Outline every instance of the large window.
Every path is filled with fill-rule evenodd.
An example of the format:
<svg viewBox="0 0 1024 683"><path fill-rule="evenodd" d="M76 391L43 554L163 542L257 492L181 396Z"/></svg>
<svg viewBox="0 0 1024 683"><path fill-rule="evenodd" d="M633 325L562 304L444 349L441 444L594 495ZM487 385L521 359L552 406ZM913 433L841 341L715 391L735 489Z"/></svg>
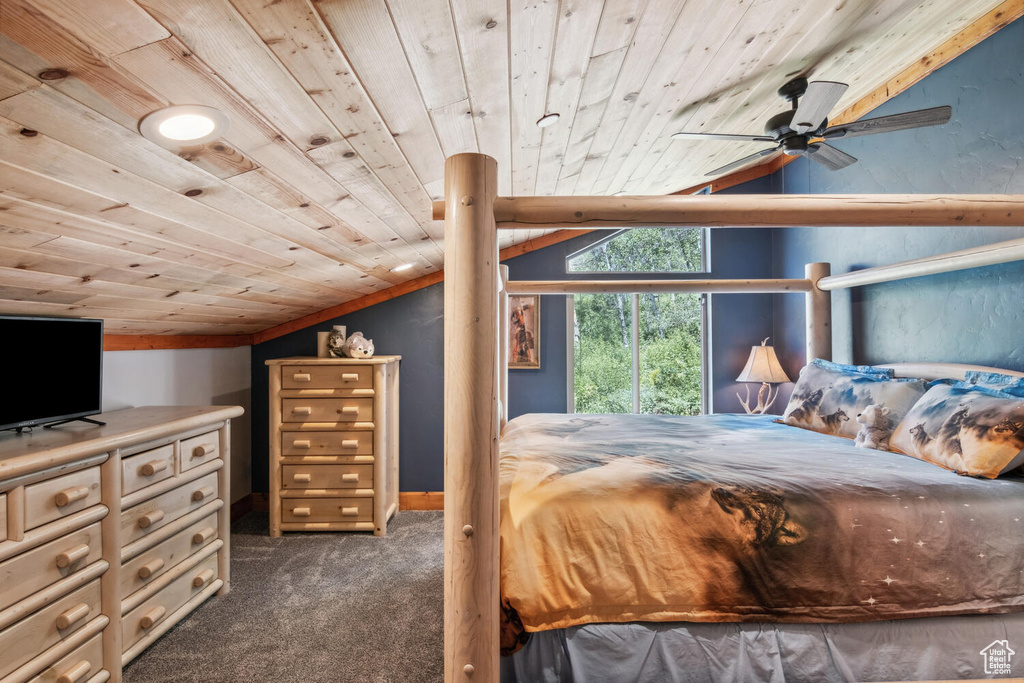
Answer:
<svg viewBox="0 0 1024 683"><path fill-rule="evenodd" d="M704 343L705 299L703 295L670 293L638 294L575 294L571 311L573 400L576 413L623 413L634 412L690 415L702 412L704 403ZM567 258L567 272L607 273L619 279L634 274L671 273L676 274L706 272L704 229L649 229L624 230Z"/></svg>

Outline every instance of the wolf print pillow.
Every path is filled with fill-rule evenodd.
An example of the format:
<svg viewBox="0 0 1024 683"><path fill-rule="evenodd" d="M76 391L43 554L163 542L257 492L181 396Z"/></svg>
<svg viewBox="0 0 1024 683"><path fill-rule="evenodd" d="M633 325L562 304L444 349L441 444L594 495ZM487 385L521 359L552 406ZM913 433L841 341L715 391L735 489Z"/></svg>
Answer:
<svg viewBox="0 0 1024 683"><path fill-rule="evenodd" d="M922 380L900 380L839 370L815 361L802 369L782 421L788 425L854 439L860 426L856 418L869 404L888 407L888 424L883 427L888 433L926 392L926 383Z"/></svg>
<svg viewBox="0 0 1024 683"><path fill-rule="evenodd" d="M898 426L891 440L892 449L966 475L994 478L1020 465L1024 460L1024 399L959 383L955 385L936 385L914 406Z"/></svg>
<svg viewBox="0 0 1024 683"><path fill-rule="evenodd" d="M1013 396L1024 398L1024 377L1020 377L998 373L988 372L970 371L966 373L965 381L968 384L995 390Z"/></svg>

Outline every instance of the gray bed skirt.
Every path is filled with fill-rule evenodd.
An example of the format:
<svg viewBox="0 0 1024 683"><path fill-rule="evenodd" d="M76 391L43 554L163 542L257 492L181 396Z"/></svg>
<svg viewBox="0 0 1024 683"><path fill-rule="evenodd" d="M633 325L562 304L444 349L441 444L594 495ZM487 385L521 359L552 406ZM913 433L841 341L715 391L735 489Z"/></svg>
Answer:
<svg viewBox="0 0 1024 683"><path fill-rule="evenodd" d="M534 633L524 648L511 657L502 657L501 683L643 683L721 683L733 681L812 682L851 681L913 681L1024 676L1024 613L999 615L975 615L858 623L828 624L712 623L645 623L595 624Z"/></svg>

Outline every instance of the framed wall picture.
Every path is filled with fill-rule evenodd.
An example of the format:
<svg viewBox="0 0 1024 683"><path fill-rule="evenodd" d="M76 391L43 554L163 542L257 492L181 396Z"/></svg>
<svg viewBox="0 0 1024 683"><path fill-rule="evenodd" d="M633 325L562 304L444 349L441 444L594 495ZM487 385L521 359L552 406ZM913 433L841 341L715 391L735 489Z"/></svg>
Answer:
<svg viewBox="0 0 1024 683"><path fill-rule="evenodd" d="M540 369L540 317L539 313L540 295L510 295L509 300L509 368Z"/></svg>

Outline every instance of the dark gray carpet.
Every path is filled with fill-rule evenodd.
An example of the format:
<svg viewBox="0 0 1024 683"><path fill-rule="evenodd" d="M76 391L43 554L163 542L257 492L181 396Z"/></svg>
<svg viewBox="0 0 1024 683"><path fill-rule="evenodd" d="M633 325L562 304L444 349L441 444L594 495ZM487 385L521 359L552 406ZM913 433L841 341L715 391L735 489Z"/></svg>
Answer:
<svg viewBox="0 0 1024 683"><path fill-rule="evenodd" d="M311 683L321 682L430 683L443 680L443 517L441 512L400 511L391 521L386 538L363 534L288 534L273 540L267 534L267 513L250 513L232 527L231 592L209 600L124 669L124 683L273 681Z"/></svg>

